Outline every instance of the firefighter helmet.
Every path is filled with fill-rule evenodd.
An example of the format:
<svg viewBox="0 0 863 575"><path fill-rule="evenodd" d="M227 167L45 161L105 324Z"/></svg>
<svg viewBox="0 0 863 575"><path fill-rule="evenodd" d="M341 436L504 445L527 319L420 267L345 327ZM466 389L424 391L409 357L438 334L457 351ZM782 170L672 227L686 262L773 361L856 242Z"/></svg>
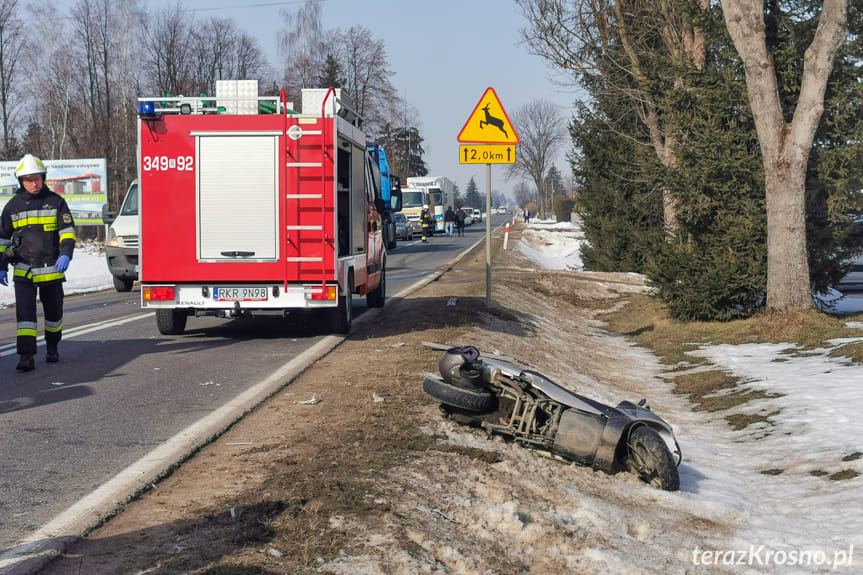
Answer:
<svg viewBox="0 0 863 575"><path fill-rule="evenodd" d="M42 161L38 158L31 154L26 154L21 160L16 170L16 178L20 179L20 178L31 175L40 174L42 175L44 180L47 170Z"/></svg>
<svg viewBox="0 0 863 575"><path fill-rule="evenodd" d="M479 352L474 346L465 346L452 348L446 351L439 360L439 370L444 380L453 385L464 387L475 387L481 385L482 365L478 360Z"/></svg>

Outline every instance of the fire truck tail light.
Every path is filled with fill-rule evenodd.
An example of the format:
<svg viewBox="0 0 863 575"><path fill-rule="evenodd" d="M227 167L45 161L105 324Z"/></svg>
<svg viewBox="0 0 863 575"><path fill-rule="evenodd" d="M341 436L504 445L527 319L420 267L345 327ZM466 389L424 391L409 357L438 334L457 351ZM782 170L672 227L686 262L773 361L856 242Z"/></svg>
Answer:
<svg viewBox="0 0 863 575"><path fill-rule="evenodd" d="M326 286L322 289L321 286L315 286L307 289L306 295L308 299L315 300L328 300L332 301L336 299L337 295L337 286Z"/></svg>
<svg viewBox="0 0 863 575"><path fill-rule="evenodd" d="M145 286L142 288L143 292L143 299L146 301L173 301L175 298L175 288L172 286Z"/></svg>

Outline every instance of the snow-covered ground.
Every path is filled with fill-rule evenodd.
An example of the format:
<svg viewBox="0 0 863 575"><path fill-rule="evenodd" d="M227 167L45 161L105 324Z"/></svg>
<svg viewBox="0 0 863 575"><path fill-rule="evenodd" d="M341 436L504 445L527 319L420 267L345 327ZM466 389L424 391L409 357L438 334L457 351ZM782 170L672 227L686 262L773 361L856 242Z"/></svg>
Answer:
<svg viewBox="0 0 863 575"><path fill-rule="evenodd" d="M714 566L720 571L772 573L863 572L863 430L859 411L863 406L863 366L850 363L840 352L844 345L863 341L863 331L860 338L830 341L824 349L799 351L793 344L706 345L691 354L708 360L726 372L745 381L744 388L766 392L768 398L751 401L727 413L771 414L764 423L733 432L716 414L684 410L672 416L686 461L681 468L681 494L690 510L736 528L732 535L714 540L710 548L691 549L693 565ZM573 224L531 223L519 248L530 259L552 269L581 269L578 249L584 237ZM836 311L851 313L863 311L863 297L832 298ZM858 476L834 481L843 474Z"/></svg>
<svg viewBox="0 0 863 575"><path fill-rule="evenodd" d="M856 573L863 565L863 437L858 410L863 406L863 366L853 365L841 356L841 346L863 340L863 331L860 338L832 341L823 349L798 352L792 344L707 345L692 353L709 359L713 364L746 382L744 387L767 392L766 399L753 400L730 412L771 414L765 423L734 432L717 415L683 408L667 418L675 424L684 454L678 503L699 517L714 518L718 524L735 526L731 534L709 537L710 545L687 550L696 572L773 573ZM574 225L531 222L518 249L532 260L552 269L581 269L579 247L584 237ZM67 293L99 290L113 287L102 253L85 248L77 250L68 272ZM834 299L835 310L849 313L863 311L863 297ZM14 301L12 288L0 286L0 308ZM832 480L830 474L857 472L852 479Z"/></svg>

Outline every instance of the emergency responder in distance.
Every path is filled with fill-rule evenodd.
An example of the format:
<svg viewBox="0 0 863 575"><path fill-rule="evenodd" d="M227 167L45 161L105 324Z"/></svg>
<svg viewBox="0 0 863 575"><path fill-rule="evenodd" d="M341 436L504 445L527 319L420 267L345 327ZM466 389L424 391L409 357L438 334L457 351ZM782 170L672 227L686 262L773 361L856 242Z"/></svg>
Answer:
<svg viewBox="0 0 863 575"><path fill-rule="evenodd" d="M38 291L43 307L47 363L59 361L58 344L61 339L63 323L64 274L72 257L76 241L74 222L66 201L48 188L45 182L47 170L41 160L28 153L21 159L16 170L19 186L14 196L5 206L0 217L0 284L8 286L7 265L12 264L16 306L18 363L15 369L21 373L33 370L36 351L37 319L36 296Z"/></svg>
<svg viewBox="0 0 863 575"><path fill-rule="evenodd" d="M429 212L429 208L428 204L424 204L421 211L420 220L422 232L422 242L427 242L428 238L430 237L433 230L432 225L432 221L431 216Z"/></svg>

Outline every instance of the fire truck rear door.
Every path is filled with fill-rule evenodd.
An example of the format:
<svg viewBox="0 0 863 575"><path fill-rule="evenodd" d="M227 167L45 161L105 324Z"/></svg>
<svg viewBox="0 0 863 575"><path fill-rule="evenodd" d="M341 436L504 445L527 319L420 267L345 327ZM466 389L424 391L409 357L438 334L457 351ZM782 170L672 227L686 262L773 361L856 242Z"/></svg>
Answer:
<svg viewBox="0 0 863 575"><path fill-rule="evenodd" d="M198 258L202 261L275 261L279 258L278 241L279 220L278 197L278 132L211 134L201 132L192 135L197 136L198 179L197 184L197 217Z"/></svg>

